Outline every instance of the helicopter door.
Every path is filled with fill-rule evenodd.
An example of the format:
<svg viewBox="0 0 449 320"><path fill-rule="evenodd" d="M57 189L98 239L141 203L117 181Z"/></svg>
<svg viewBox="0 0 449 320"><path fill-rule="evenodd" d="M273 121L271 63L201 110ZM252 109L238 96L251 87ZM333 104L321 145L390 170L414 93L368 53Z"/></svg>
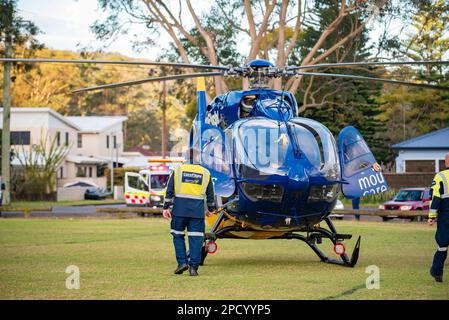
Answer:
<svg viewBox="0 0 449 320"><path fill-rule="evenodd" d="M145 205L149 202L150 194L147 182L144 179L140 174L132 172L125 172L125 196L126 204L130 206L141 205Z"/></svg>
<svg viewBox="0 0 449 320"><path fill-rule="evenodd" d="M383 192L387 190L388 186L381 171L381 167L376 161L365 141L357 129L351 126L347 126L340 132L338 140L339 153L342 177L346 183L342 183L342 191L345 197L352 199Z"/></svg>
<svg viewBox="0 0 449 320"><path fill-rule="evenodd" d="M230 144L232 139L225 135L223 131L215 127L210 126L202 133L203 147L201 156L202 164L210 171L214 186L216 195L222 197L229 197L235 192L235 183L233 177L231 162L231 153Z"/></svg>

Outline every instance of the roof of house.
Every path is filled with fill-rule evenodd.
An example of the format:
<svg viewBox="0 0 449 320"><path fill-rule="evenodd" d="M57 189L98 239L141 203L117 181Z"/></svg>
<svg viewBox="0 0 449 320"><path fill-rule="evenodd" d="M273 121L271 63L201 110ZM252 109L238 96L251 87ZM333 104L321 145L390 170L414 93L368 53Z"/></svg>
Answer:
<svg viewBox="0 0 449 320"><path fill-rule="evenodd" d="M126 152L137 152L141 154L143 156L161 156L161 152L159 151L154 151L144 147L140 146L134 146L126 149Z"/></svg>
<svg viewBox="0 0 449 320"><path fill-rule="evenodd" d="M88 133L97 133L105 131L110 128L127 120L128 118L125 116L67 116L66 118L80 127L80 131Z"/></svg>
<svg viewBox="0 0 449 320"><path fill-rule="evenodd" d="M67 125L77 130L81 130L81 129L78 125L71 121L66 117L57 112L50 108L46 107L12 107L11 109L11 113L48 113L54 117L61 121ZM2 114L3 112L3 108L0 108L0 113ZM0 128L2 128L2 123L0 123Z"/></svg>
<svg viewBox="0 0 449 320"><path fill-rule="evenodd" d="M393 149L449 149L449 127L442 129L425 134L399 143L392 146Z"/></svg>
<svg viewBox="0 0 449 320"><path fill-rule="evenodd" d="M66 157L66 161L71 162L78 164L100 164L105 162L104 160L92 157L85 156L79 155L69 155Z"/></svg>

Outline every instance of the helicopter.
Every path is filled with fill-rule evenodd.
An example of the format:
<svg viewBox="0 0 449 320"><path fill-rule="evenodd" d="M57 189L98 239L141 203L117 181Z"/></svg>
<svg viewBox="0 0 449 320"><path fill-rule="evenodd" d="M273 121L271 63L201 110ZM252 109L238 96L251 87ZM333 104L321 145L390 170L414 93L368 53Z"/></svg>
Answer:
<svg viewBox="0 0 449 320"><path fill-rule="evenodd" d="M359 258L361 235L357 239L351 258L346 252L344 241L353 238L351 234L340 234L329 217L341 193L349 199L385 192L388 188L380 166L359 131L354 126L347 126L340 131L337 141L329 130L322 124L315 120L299 116L297 101L291 92L269 88L273 79L306 76L328 77L380 82L449 91L449 87L381 78L310 71L322 68L332 67L449 64L449 61L375 62L350 62L278 67L266 60L257 59L241 66L219 66L170 62L86 60L0 58L2 63L48 63L113 64L159 66L208 70L203 72L169 75L82 88L72 92L76 93L114 88L150 82L197 78L197 110L190 132L188 161L198 162L210 171L214 184L219 209L205 220L209 229L205 236L202 251L202 265L208 254L217 252L216 239L295 239L305 242L322 262L351 267L355 266ZM205 78L214 76L237 77L248 80L250 88L225 93L217 96L207 103L206 96ZM333 245L337 258L330 257L318 247L327 238ZM328 228L322 226L323 221Z"/></svg>

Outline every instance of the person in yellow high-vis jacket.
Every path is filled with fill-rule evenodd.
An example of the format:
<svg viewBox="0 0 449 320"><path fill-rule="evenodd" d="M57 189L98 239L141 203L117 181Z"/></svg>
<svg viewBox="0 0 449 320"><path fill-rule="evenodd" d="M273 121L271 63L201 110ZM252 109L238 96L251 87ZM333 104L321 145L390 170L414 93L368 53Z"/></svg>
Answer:
<svg viewBox="0 0 449 320"><path fill-rule="evenodd" d="M445 261L447 257L447 252L449 244L449 152L445 157L445 163L446 169L436 174L432 183L431 190L432 198L429 211L429 225L432 225L437 218L437 229L435 239L438 245L438 248L434 256L433 263L430 272L437 282L442 282L443 278L443 270Z"/></svg>
<svg viewBox="0 0 449 320"><path fill-rule="evenodd" d="M164 204L163 216L167 219L171 219L171 231L173 239L178 266L174 273L181 274L190 267L189 271L191 276L198 276L197 271L201 261L201 251L204 237L205 227L205 214L210 214L210 212L216 210L214 188L210 173L207 169L199 165L193 164L183 164L180 166L176 166L169 179L167 186ZM189 244L189 260L187 256L185 242L185 229L187 229ZM205 202L209 211L205 211ZM173 206L171 211L169 206Z"/></svg>

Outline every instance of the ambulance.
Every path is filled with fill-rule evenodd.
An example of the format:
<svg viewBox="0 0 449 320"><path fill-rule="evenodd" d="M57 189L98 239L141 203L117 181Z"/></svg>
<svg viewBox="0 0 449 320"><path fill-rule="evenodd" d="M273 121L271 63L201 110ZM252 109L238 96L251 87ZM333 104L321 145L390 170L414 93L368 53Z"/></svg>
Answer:
<svg viewBox="0 0 449 320"><path fill-rule="evenodd" d="M126 172L125 175L125 186L124 186L126 205L131 206L151 207L156 208L163 207L165 191L170 174L173 170L173 166L176 165L176 162L182 162L168 159L150 159L148 168L139 171L138 173L134 172Z"/></svg>

